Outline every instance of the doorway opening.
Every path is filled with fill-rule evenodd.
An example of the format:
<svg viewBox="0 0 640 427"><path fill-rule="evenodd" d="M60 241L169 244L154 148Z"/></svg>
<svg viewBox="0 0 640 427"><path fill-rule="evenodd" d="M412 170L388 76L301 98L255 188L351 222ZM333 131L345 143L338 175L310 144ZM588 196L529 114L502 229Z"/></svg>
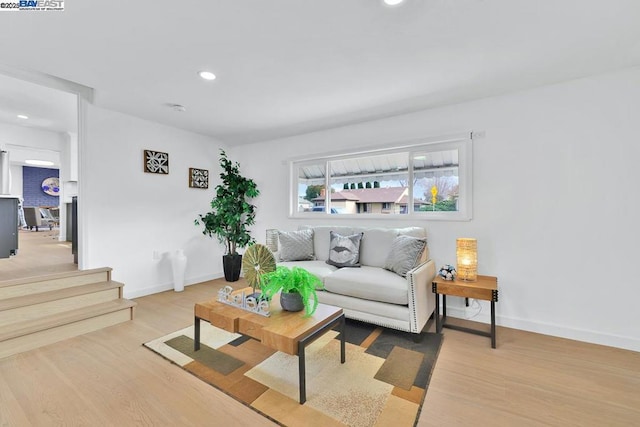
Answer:
<svg viewBox="0 0 640 427"><path fill-rule="evenodd" d="M77 270L80 255L77 243L75 256L72 249L72 240L78 242L77 216L72 216L74 199L78 196L79 181L80 115L81 97L75 84L49 76L29 72L22 79L20 73L0 74L0 145L0 149L8 155L10 168L9 193L4 197L15 197L19 199L18 242L17 254L7 258L0 258L0 281L18 279L52 273Z"/></svg>

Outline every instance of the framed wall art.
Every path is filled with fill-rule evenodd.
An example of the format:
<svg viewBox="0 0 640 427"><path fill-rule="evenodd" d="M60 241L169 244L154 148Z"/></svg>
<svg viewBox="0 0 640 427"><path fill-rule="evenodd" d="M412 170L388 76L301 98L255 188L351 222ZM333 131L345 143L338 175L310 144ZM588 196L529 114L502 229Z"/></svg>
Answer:
<svg viewBox="0 0 640 427"><path fill-rule="evenodd" d="M166 153L150 150L144 150L144 173L165 174L169 174L169 157L168 153Z"/></svg>
<svg viewBox="0 0 640 427"><path fill-rule="evenodd" d="M59 181L59 177L51 177L43 180L41 185L42 191L51 196L59 196L60 188Z"/></svg>
<svg viewBox="0 0 640 427"><path fill-rule="evenodd" d="M205 169L189 168L189 187L194 188L207 189L208 187L209 171Z"/></svg>

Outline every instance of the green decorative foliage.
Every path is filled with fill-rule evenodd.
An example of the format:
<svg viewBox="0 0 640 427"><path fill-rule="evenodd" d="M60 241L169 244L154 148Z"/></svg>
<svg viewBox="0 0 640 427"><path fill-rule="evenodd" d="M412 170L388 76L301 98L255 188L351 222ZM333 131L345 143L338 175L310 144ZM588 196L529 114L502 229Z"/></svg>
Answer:
<svg viewBox="0 0 640 427"><path fill-rule="evenodd" d="M216 196L211 202L212 210L204 215L200 214L199 218L195 220L195 224L204 226L203 234L217 238L220 243L225 244L227 254L237 254L236 247L243 248L256 241L251 237L248 227L255 223L255 206L247 201L260 195L256 184L253 180L243 177L240 173L238 161L234 163L228 159L224 150L220 150L220 156L219 163L222 170L220 174L221 183L216 186Z"/></svg>
<svg viewBox="0 0 640 427"><path fill-rule="evenodd" d="M275 271L261 275L261 291L270 301L273 296L279 292L296 292L301 295L305 309L306 317L311 316L316 310L318 303L316 289L323 289L322 281L318 277L304 269L299 267L288 268L283 266L278 266Z"/></svg>
<svg viewBox="0 0 640 427"><path fill-rule="evenodd" d="M447 199L448 200L443 200L439 201L434 205L425 205L420 208L421 211L456 211L456 201Z"/></svg>
<svg viewBox="0 0 640 427"><path fill-rule="evenodd" d="M324 185L311 185L307 187L305 194L305 199L311 201L321 195L321 191L324 189Z"/></svg>

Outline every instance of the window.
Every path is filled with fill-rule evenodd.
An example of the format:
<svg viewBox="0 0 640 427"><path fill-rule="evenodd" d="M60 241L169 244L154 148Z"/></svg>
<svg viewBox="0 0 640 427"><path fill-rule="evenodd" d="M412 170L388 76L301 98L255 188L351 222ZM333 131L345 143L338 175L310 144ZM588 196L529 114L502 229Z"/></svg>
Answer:
<svg viewBox="0 0 640 427"><path fill-rule="evenodd" d="M325 180L326 162L314 162L310 163L302 163L296 166L297 174L297 187L295 193L295 201L294 206L297 206L295 210L299 213L304 212L323 212L325 204L324 192L325 184Z"/></svg>
<svg viewBox="0 0 640 427"><path fill-rule="evenodd" d="M306 217L326 215L384 217L408 218L423 217L430 219L467 220L471 218L471 172L472 150L470 133L463 136L420 141L391 148L383 148L349 154L328 155L322 158L291 161L292 216Z"/></svg>

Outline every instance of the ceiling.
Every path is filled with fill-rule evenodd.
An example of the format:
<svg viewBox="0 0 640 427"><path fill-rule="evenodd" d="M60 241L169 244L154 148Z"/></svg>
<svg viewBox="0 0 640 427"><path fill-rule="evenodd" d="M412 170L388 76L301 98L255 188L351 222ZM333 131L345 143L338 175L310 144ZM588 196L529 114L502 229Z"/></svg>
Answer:
<svg viewBox="0 0 640 427"><path fill-rule="evenodd" d="M184 0L180 2L66 2L64 12L0 12L0 62L5 66L40 72L93 88L95 105L214 137L230 144L257 142L400 114L558 82L640 64L640 3L636 0L585 1L581 0L407 0L401 6L387 7L379 0L266 0L206 1ZM41 121L29 124L57 131L70 126L51 96L0 78L0 121L15 121L18 108ZM196 72L205 69L217 74L216 81L201 81ZM167 104L184 104L185 112L173 111Z"/></svg>

